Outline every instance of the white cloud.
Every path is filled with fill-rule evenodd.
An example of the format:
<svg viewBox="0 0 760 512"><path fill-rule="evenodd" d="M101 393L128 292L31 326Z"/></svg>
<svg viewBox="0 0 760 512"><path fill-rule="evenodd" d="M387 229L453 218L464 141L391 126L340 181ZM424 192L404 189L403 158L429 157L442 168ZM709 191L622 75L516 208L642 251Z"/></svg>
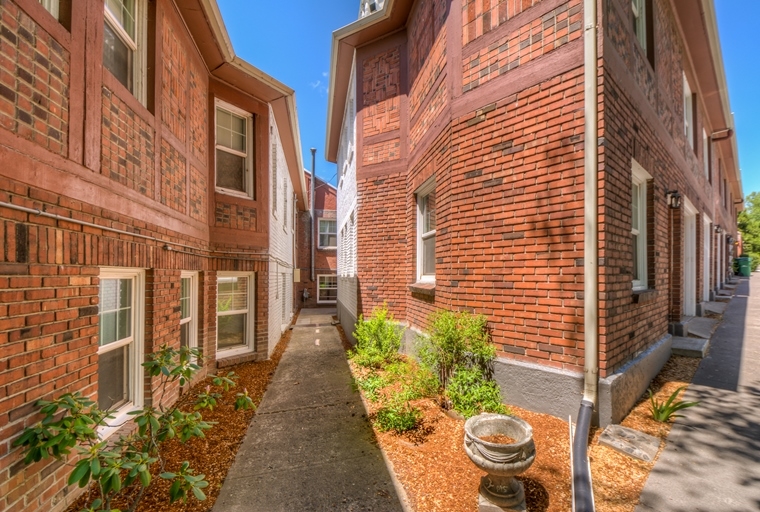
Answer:
<svg viewBox="0 0 760 512"><path fill-rule="evenodd" d="M321 85L321 81L319 80L315 81L317 82L311 82L310 85L313 89L317 89Z"/></svg>

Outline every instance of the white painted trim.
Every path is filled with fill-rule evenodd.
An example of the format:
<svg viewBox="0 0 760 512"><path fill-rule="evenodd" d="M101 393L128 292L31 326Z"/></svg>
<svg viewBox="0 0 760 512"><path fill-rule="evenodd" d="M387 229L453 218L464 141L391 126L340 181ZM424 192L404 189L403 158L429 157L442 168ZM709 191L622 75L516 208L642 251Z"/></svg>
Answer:
<svg viewBox="0 0 760 512"><path fill-rule="evenodd" d="M100 269L99 277L101 282L106 279L133 279L132 302L133 311L132 318L132 338L130 342L108 345L111 350L127 344L132 344L129 365L130 378L129 393L129 401L115 412L115 417L109 421L109 426L98 428L98 435L101 439L105 439L115 432L121 425L129 419L128 412L142 408L144 404L144 372L142 364L145 360L144 332L145 316L145 269L104 267Z"/></svg>
<svg viewBox="0 0 760 512"><path fill-rule="evenodd" d="M631 159L632 181L632 185L635 184L639 186L639 195L638 199L639 205L639 225L638 234L634 232L632 218L632 236L636 234L641 242L638 249L638 260L639 266L638 271L639 279L632 279L632 290L644 290L648 288L648 241L647 222L648 218L647 203L648 189L647 182L653 178L635 159Z"/></svg>
<svg viewBox="0 0 760 512"><path fill-rule="evenodd" d="M335 285L336 295L337 297L338 278L337 274L317 274L317 281L316 285L317 291L317 304L334 304L338 301L334 300L324 300L320 299L320 278L325 277L335 277Z"/></svg>
<svg viewBox="0 0 760 512"><path fill-rule="evenodd" d="M703 281L702 300L706 302L710 300L710 287L711 267L710 263L711 255L711 245L712 239L711 235L712 231L712 220L705 214L703 214L703 246L702 250L703 262Z"/></svg>
<svg viewBox="0 0 760 512"><path fill-rule="evenodd" d="M214 121L213 125L214 135L214 182L215 190L220 193L249 199L253 199L254 195L254 178L255 170L254 165L253 150L255 142L255 138L253 118L253 114L215 97L214 110ZM218 108L224 110L232 114L245 119L246 127L246 154L225 146L221 146L216 142L217 132L217 112ZM216 165L216 150L218 149L228 153L245 158L245 169L246 175L244 178L245 191L240 191L233 189L224 188L217 185Z"/></svg>
<svg viewBox="0 0 760 512"><path fill-rule="evenodd" d="M423 217L421 209L421 199L426 196L435 191L436 187L435 177L433 176L417 189L415 193L416 209L416 232L415 236L416 240L417 266L416 272L417 282L422 282L435 283L435 275L423 275L423 264L424 250L423 241L435 235L436 231L435 229L429 232L423 233Z"/></svg>
<svg viewBox="0 0 760 512"><path fill-rule="evenodd" d="M318 228L317 245L318 249L331 250L337 249L337 238L338 234L337 219L332 219L324 218L320 217L317 224ZM321 245L321 235L323 234L321 228L323 220L325 222L333 222L336 228L334 232L324 232L328 235L333 234L336 236L336 246L325 246Z"/></svg>
<svg viewBox="0 0 760 512"><path fill-rule="evenodd" d="M249 281L248 288L248 307L246 311L242 310L235 310L233 313L239 314L244 312L247 314L246 331L247 338L244 345L227 348L219 348L218 343L218 321L215 335L215 339L217 359L221 359L241 354L254 352L256 349L255 341L256 337L255 324L255 272L237 272L221 271L217 273L217 301L215 308L217 317L224 316L230 312L223 312L221 315L218 309L218 279L225 277L247 277Z"/></svg>
<svg viewBox="0 0 760 512"><path fill-rule="evenodd" d="M687 197L683 197L684 219L684 249L683 274L682 276L684 285L683 296L683 314L686 316L696 316L697 289L696 285L697 269L696 261L697 257L696 231L697 227L696 218L698 211L689 200Z"/></svg>
<svg viewBox="0 0 760 512"><path fill-rule="evenodd" d="M189 301L190 317L187 319L180 318L180 326L186 323L190 323L189 332L188 347L191 349L198 348L197 345L198 318L199 314L198 307L198 272L190 271L182 271L179 279L190 279L190 294ZM180 282L180 298L181 296L181 280Z"/></svg>

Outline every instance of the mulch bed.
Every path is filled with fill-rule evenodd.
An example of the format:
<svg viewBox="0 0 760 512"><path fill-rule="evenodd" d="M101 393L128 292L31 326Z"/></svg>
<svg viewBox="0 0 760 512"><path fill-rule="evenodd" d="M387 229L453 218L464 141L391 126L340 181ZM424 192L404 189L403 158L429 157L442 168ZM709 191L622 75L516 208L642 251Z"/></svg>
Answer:
<svg viewBox="0 0 760 512"><path fill-rule="evenodd" d="M422 421L415 430L403 434L375 431L379 446L383 449L415 512L476 511L479 481L483 473L472 464L463 450L464 422L447 414L434 399L421 399L412 403L423 411ZM240 377L237 388L233 388L214 411L203 412L204 420L218 422L206 435L206 439L194 439L184 444L172 440L164 446L166 469L171 470L186 460L205 475L210 485L205 490L208 497L203 503L191 498L185 503L168 504L168 484L157 477L143 498L138 509L144 512L207 511L212 508L253 415L253 411L235 412L232 407L235 393L246 387L258 406L290 338L290 330L286 332L269 361L245 363L232 368ZM534 464L520 479L525 487L528 512L565 512L571 509L569 438L567 421L511 406L511 412L529 423L533 428L537 455ZM596 443L601 430L593 429L589 452L597 512L633 512L653 463L644 463ZM651 384L656 399L665 400L677 387L689 384L700 360L673 356ZM645 395L621 424L664 439L670 431L671 424L654 422L649 413L649 400ZM203 381L180 399L184 408L192 408L192 398L211 382ZM351 348L342 329L338 326L345 349ZM371 417L377 405L364 400ZM84 504L81 498L69 511L79 510Z"/></svg>

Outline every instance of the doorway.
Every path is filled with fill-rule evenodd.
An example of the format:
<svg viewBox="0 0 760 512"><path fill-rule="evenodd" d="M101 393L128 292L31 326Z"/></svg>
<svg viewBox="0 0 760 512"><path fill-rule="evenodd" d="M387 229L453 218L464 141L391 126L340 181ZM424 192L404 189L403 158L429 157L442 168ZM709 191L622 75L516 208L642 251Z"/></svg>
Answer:
<svg viewBox="0 0 760 512"><path fill-rule="evenodd" d="M711 244L712 240L711 219L705 215L703 215L703 280L702 301L706 302L710 300L710 280Z"/></svg>
<svg viewBox="0 0 760 512"><path fill-rule="evenodd" d="M684 245L683 290L683 314L686 316L696 316L696 300L697 294L696 279L697 275L696 256L696 221L697 211L688 199L684 198Z"/></svg>

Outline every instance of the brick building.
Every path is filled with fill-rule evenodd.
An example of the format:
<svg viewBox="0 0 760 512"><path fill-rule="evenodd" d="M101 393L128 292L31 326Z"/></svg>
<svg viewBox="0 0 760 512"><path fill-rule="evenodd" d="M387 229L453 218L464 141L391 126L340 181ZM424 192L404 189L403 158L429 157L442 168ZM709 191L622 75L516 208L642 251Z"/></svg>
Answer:
<svg viewBox="0 0 760 512"><path fill-rule="evenodd" d="M135 406L151 403L154 383L144 377L140 364L146 355L163 344L196 346L204 353L204 372L238 361L267 358L293 313L293 277L297 212L306 205L294 91L235 56L215 0L76 0L7 0L0 3L0 369L0 511L59 511L72 497L64 482L71 468L47 460L25 468L21 451L10 446L22 430L39 420L34 403L76 390L96 398L102 407L116 409L120 418Z"/></svg>
<svg viewBox="0 0 760 512"><path fill-rule="evenodd" d="M383 5L363 3L358 21L334 32L326 146L327 159L338 164L339 316L348 333L358 315L385 301L410 334L425 328L429 313L439 308L485 313L499 354L495 372L507 402L564 417L576 413L584 386L584 41L582 0L386 0ZM729 269L743 193L713 6L711 0L598 0L597 72L598 80L598 261L599 419L602 424L620 421L669 356L672 334L683 334L689 321L725 282Z"/></svg>
<svg viewBox="0 0 760 512"><path fill-rule="evenodd" d="M297 238L297 266L300 279L296 281L296 301L303 307L318 307L324 305L335 305L337 298L337 241L336 220L337 192L336 187L317 176L314 186L314 204L313 215L310 205L307 211L299 212L299 224ZM310 203L311 172L304 171L307 195L307 199ZM314 259L312 264L312 254Z"/></svg>

